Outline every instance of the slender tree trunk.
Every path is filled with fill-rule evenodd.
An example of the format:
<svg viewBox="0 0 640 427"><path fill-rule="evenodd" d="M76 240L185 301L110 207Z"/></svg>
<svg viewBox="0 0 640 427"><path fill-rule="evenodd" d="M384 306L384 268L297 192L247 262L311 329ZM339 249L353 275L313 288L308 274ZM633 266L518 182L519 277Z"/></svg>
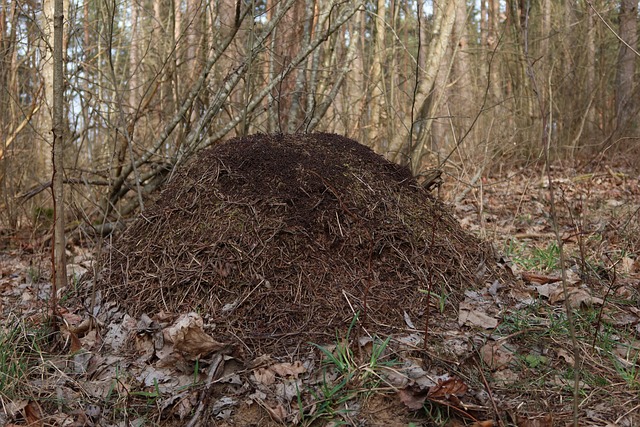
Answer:
<svg viewBox="0 0 640 427"><path fill-rule="evenodd" d="M371 55L372 57L370 76L368 83L370 88L367 133L366 144L372 147L377 147L380 152L381 139L385 139L381 133L386 125L383 115L385 104L384 99L385 95L384 90L383 63L385 63L385 43L386 9L386 0L377 0L377 12L375 16L375 37Z"/></svg>
<svg viewBox="0 0 640 427"><path fill-rule="evenodd" d="M140 73L138 68L140 67L139 54L139 48L138 44L140 38L137 33L139 17L138 12L139 7L137 1L133 0L131 4L131 32L132 34L129 52L129 68L128 107L128 111L130 114L134 114L139 100L139 88L138 90Z"/></svg>
<svg viewBox="0 0 640 427"><path fill-rule="evenodd" d="M486 44L487 48L487 63L491 63L489 79L490 83L489 92L491 96L492 104L497 104L501 102L503 97L500 85L500 77L498 62L494 57L498 47L499 37L499 0L487 0L489 4L487 13L488 23L488 27Z"/></svg>
<svg viewBox="0 0 640 427"><path fill-rule="evenodd" d="M540 42L540 51L537 56L541 58L539 71L541 76L545 76L543 79L545 83L543 87L547 87L548 78L552 65L552 57L550 49L551 29L551 7L550 0L542 0L542 24ZM546 89L541 91L540 95L544 103L547 104L549 97L548 91Z"/></svg>
<svg viewBox="0 0 640 427"><path fill-rule="evenodd" d="M13 201L15 193L12 177L15 168L14 163L6 160L21 128L27 127L28 118L21 119L11 98L11 93L17 93L17 85L18 67L16 57L17 8L17 4L14 0L9 6L7 0L3 0L0 13L0 84L4 89L0 91L0 161L0 190L4 196L3 201L6 208L5 212L6 216L0 219L7 219L11 227L15 228L17 224L17 210Z"/></svg>
<svg viewBox="0 0 640 427"><path fill-rule="evenodd" d="M278 131L278 119L279 101L276 93L274 92L268 94L268 104L267 108L268 112L267 121L267 130L272 133ZM276 45L278 38L278 27L275 27L271 37L269 49L272 53L266 63L266 75L269 82L276 78L276 65L277 59L275 54L276 50ZM275 13L274 12L274 0L267 0L267 20L272 21Z"/></svg>
<svg viewBox="0 0 640 427"><path fill-rule="evenodd" d="M411 160L411 168L414 173L418 171L426 146L432 120L424 114L430 109L434 110L435 106L429 99L432 94L440 66L445 56L452 33L456 12L457 2L461 0L439 2L434 4L435 21L433 26L432 37L428 45L425 67L421 73L414 99L415 111L420 112L412 124L408 124L407 128L418 128L418 137L414 140L413 135L409 135L411 146L409 156ZM390 151L400 153L400 148L407 139L403 134L397 134L394 138L392 146Z"/></svg>
<svg viewBox="0 0 640 427"><path fill-rule="evenodd" d="M300 119L303 99L307 100L303 95L307 81L307 65L311 61L307 59L302 67L296 71L295 85L292 96L291 105L287 128L288 132L292 133L299 129L301 125ZM305 0L304 15L301 38L301 45L307 45L311 39L314 20L314 4L313 0ZM310 71L313 72L318 70L312 66Z"/></svg>
<svg viewBox="0 0 640 427"><path fill-rule="evenodd" d="M47 176L51 176L52 172L50 159L48 155L51 151L51 143L49 138L52 128L53 88L53 79L54 69L52 55L52 48L54 44L54 35L53 31L54 15L54 0L43 0L39 26L41 32L40 49L40 75L44 92L43 108L40 109L39 116L36 121L38 129L33 152L34 160L33 164L37 174L35 179L45 180Z"/></svg>
<svg viewBox="0 0 640 427"><path fill-rule="evenodd" d="M595 12L591 6L587 5L586 52L586 71L585 88L590 100L595 99L596 83L596 27L595 29L596 17ZM589 102L585 129L588 135L593 135L596 125L596 121L595 108L592 102Z"/></svg>
<svg viewBox="0 0 640 427"><path fill-rule="evenodd" d="M66 243L65 232L64 185L64 144L65 134L64 105L63 29L64 21L64 0L55 0L53 15L53 73L52 77L53 117L53 146L52 189L54 205L54 233L53 264L54 278L51 297L52 321L55 322L57 301L57 290L65 287L67 282L65 248Z"/></svg>
<svg viewBox="0 0 640 427"><path fill-rule="evenodd" d="M626 127L634 108L632 95L634 90L634 78L637 58L633 50L637 48L637 10L638 0L621 0L620 4L619 25L619 35L621 39L616 72L616 104L617 128Z"/></svg>
<svg viewBox="0 0 640 427"><path fill-rule="evenodd" d="M474 91L471 68L473 57L469 47L469 38L467 26L467 21L469 17L466 2L460 1L457 6L454 28L454 36L457 43L455 55L455 59L452 69L452 79L453 83L449 88L449 92L448 101L450 106L449 110L456 116L453 120L455 125L456 134L454 139L452 138L451 143L454 144L458 142L458 138L472 126L472 119L477 113L476 97ZM474 140L475 129L469 129L469 139ZM453 149L453 147L448 147L448 149Z"/></svg>

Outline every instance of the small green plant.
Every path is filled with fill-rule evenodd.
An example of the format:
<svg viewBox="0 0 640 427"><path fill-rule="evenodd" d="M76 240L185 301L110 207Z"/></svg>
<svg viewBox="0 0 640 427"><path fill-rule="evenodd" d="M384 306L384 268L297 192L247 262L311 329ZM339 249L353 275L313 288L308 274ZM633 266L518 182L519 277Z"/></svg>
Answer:
<svg viewBox="0 0 640 427"><path fill-rule="evenodd" d="M154 385L152 391L135 391L130 394L133 396L137 396L146 398L148 405L154 404L158 399L162 397L162 394L159 388L158 381L154 377Z"/></svg>
<svg viewBox="0 0 640 427"><path fill-rule="evenodd" d="M332 350L314 343L310 343L318 348L325 357L323 361L323 379L318 388L307 390L313 399L314 410L313 414L306 414L302 399L302 393L298 390L298 406L301 420L306 424L310 424L319 419L331 420L333 425L340 425L335 417L347 410L344 404L361 394L366 394L377 387L382 380L380 372L381 368L395 365L395 360L384 360L385 351L389 344L390 337L382 341L374 336L370 354L363 363L359 363L350 346L350 337L358 318L357 314L352 320L344 338L340 338L336 331L336 344ZM327 375L331 370L337 374L337 378Z"/></svg>
<svg viewBox="0 0 640 427"><path fill-rule="evenodd" d="M540 248L534 247L532 251L532 261L537 264L539 270L546 271L551 271L560 268L559 262L560 256L560 250L556 242L550 242L546 248Z"/></svg>
<svg viewBox="0 0 640 427"><path fill-rule="evenodd" d="M426 294L430 294L432 299L432 301L437 301L438 305L438 309L441 314L444 313L446 306L448 296L446 292L443 292L439 294L435 292L424 289L419 289L419 292Z"/></svg>
<svg viewBox="0 0 640 427"><path fill-rule="evenodd" d="M504 249L504 254L514 262L526 270L543 271L551 271L560 268L559 261L560 250L556 242L549 243L546 248L530 247L524 242L518 242L510 238Z"/></svg>
<svg viewBox="0 0 640 427"><path fill-rule="evenodd" d="M44 363L45 353L43 348L46 344L48 328L29 324L20 319L7 319L0 329L0 397L7 397L11 399L23 399L33 394L28 377L37 369L41 371L44 369Z"/></svg>
<svg viewBox="0 0 640 427"><path fill-rule="evenodd" d="M351 332L356 323L358 318L358 314L356 314L351 322L344 339L340 339L338 332L336 330L336 343L335 350L333 351L314 343L310 343L316 347L327 357L322 361L326 365L333 365L341 374L348 375L355 370L357 365L354 360L354 356L349 344Z"/></svg>
<svg viewBox="0 0 640 427"><path fill-rule="evenodd" d="M297 397L298 407L302 422L308 425L320 419L331 420L333 425L341 425L342 423L336 424L335 418L341 414L348 410L344 408L344 404L353 398L357 393L353 390L347 388L351 377L345 377L336 384L332 384L332 381L326 378L326 369L323 373L323 380L318 390L309 390L314 402L315 408L313 414L305 414L305 409L302 403L302 395L298 389Z"/></svg>
<svg viewBox="0 0 640 427"><path fill-rule="evenodd" d="M629 388L635 390L640 390L640 351L633 349L629 346L627 346L627 358L631 361L624 362L616 358L612 355L613 364L618 374L626 383ZM635 354L631 352L635 350Z"/></svg>
<svg viewBox="0 0 640 427"><path fill-rule="evenodd" d="M451 417L450 411L448 406L439 405L426 400L423 407L424 407L426 413L430 416L432 421L434 425L442 426L447 424Z"/></svg>
<svg viewBox="0 0 640 427"><path fill-rule="evenodd" d="M193 383L194 387L198 382L199 380L199 358L196 358L194 366L194 374Z"/></svg>
<svg viewBox="0 0 640 427"><path fill-rule="evenodd" d="M36 284L40 282L43 276L42 271L42 269L38 266L31 265L28 269L27 271L27 275L29 279L30 283Z"/></svg>
<svg viewBox="0 0 640 427"><path fill-rule="evenodd" d="M548 363L548 358L542 355L532 353L525 355L524 360L525 362L529 368L535 369L544 365Z"/></svg>
<svg viewBox="0 0 640 427"><path fill-rule="evenodd" d="M17 326L15 326L6 331L0 331L0 389L4 395L10 398L15 398L20 392L21 382L25 377L29 366L27 350L21 346L15 345L20 338L21 329Z"/></svg>

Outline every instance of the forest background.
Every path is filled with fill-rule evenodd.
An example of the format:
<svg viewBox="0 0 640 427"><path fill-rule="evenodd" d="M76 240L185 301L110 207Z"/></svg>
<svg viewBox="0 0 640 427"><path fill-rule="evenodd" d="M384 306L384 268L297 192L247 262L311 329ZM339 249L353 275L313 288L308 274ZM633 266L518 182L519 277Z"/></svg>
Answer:
<svg viewBox="0 0 640 427"><path fill-rule="evenodd" d="M64 175L67 202L77 222L109 222L144 207L145 196L162 184L173 171L200 150L230 137L255 133L329 131L352 137L393 161L409 166L416 175L437 165L468 189L487 171L531 165L543 159L546 145L552 161L592 161L615 157L636 165L638 132L637 1L465 0L432 1L390 0L365 1L263 0L240 1L224 0L65 0L64 55L65 74ZM0 221L13 229L33 223L50 205L51 158L53 87L53 0L33 1L3 0L0 5Z"/></svg>

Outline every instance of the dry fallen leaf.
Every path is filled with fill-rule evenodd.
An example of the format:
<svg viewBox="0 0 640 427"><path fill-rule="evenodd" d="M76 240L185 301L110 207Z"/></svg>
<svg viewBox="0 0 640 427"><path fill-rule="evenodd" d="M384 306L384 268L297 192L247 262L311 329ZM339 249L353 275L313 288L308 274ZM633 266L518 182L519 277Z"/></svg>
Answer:
<svg viewBox="0 0 640 427"><path fill-rule="evenodd" d="M513 360L513 352L507 347L505 342L490 341L483 346L480 350L480 356L485 365L492 370L496 370L506 366Z"/></svg>
<svg viewBox="0 0 640 427"><path fill-rule="evenodd" d="M164 339L174 344L174 348L189 357L194 358L201 357L224 348L225 344L216 341L204 332L202 318L196 313L191 312L180 316L173 325L163 329Z"/></svg>
<svg viewBox="0 0 640 427"><path fill-rule="evenodd" d="M301 361L296 361L293 363L281 363L270 366L269 369L271 370L281 377L285 377L289 376L297 378L299 374L306 372L306 369L303 365Z"/></svg>
<svg viewBox="0 0 640 427"><path fill-rule="evenodd" d="M537 283L543 285L558 282L562 280L562 277L544 275L530 272L521 272L521 276L524 281L531 283Z"/></svg>
<svg viewBox="0 0 640 427"><path fill-rule="evenodd" d="M77 352L82 349L82 345L79 339L76 334L70 331L69 332L69 336L71 343L70 347L70 351L72 354Z"/></svg>
<svg viewBox="0 0 640 427"><path fill-rule="evenodd" d="M275 374L271 369L261 367L254 370L253 373L255 377L256 382L265 385L270 385L275 383Z"/></svg>
<svg viewBox="0 0 640 427"><path fill-rule="evenodd" d="M573 308L579 308L584 306L589 307L593 305L603 305L603 300L599 298L592 296L587 290L580 288L569 293L569 306Z"/></svg>
<svg viewBox="0 0 640 427"><path fill-rule="evenodd" d="M403 389L399 389L398 394L401 401L403 403L411 410L418 410L422 408L427 398L428 392L420 390L418 391L413 390L410 388Z"/></svg>
<svg viewBox="0 0 640 427"><path fill-rule="evenodd" d="M272 364L272 359L270 354L262 354L262 355L247 363L247 367L251 369L253 369L259 367L264 367L269 365Z"/></svg>
<svg viewBox="0 0 640 427"><path fill-rule="evenodd" d="M174 410L178 415L179 419L182 420L186 419L193 412L194 402L194 395L188 395L182 399L175 405Z"/></svg>
<svg viewBox="0 0 640 427"><path fill-rule="evenodd" d="M27 422L30 427L39 427L44 426L42 419L41 412L40 408L36 402L30 401L24 409L25 415Z"/></svg>
<svg viewBox="0 0 640 427"><path fill-rule="evenodd" d="M428 399L447 400L452 396L462 397L467 391L468 387L463 381L456 377L452 377L448 379L440 382L435 386L429 389L428 394Z"/></svg>
<svg viewBox="0 0 640 427"><path fill-rule="evenodd" d="M552 415L548 414L540 417L531 418L523 417L525 416L516 415L516 423L517 427L553 427L553 419Z"/></svg>
<svg viewBox="0 0 640 427"><path fill-rule="evenodd" d="M272 408L269 406L265 404L264 406L267 411L274 421L281 423L285 422L288 414L286 409L284 408L282 404L278 404L274 407Z"/></svg>
<svg viewBox="0 0 640 427"><path fill-rule="evenodd" d="M80 340L82 347L88 350L91 350L98 342L100 337L99 336L96 330L91 330L83 337Z"/></svg>
<svg viewBox="0 0 640 427"><path fill-rule="evenodd" d="M553 294L557 293L558 289L562 290L561 285L562 287L561 283L548 283L544 284L535 286L535 288L539 295L548 298L550 298L552 294Z"/></svg>
<svg viewBox="0 0 640 427"><path fill-rule="evenodd" d="M146 334L142 335L136 334L134 342L134 347L141 360L149 360L155 354L155 349L153 344L152 337Z"/></svg>
<svg viewBox="0 0 640 427"><path fill-rule="evenodd" d="M483 311L475 308L470 304L463 301L460 305L458 323L461 326L465 325L472 326L478 326L487 329L492 329L498 326L498 320L490 316Z"/></svg>
<svg viewBox="0 0 640 427"><path fill-rule="evenodd" d="M455 377L451 377L440 381L434 386L425 391L414 386L398 390L398 395L401 401L411 410L418 410L422 408L427 399L447 405L459 407L461 404L459 397L461 397L467 392L468 388L466 384L461 380Z"/></svg>
<svg viewBox="0 0 640 427"><path fill-rule="evenodd" d="M557 351L558 356L563 358L567 364L574 366L574 359L572 355L567 351L561 348L560 347Z"/></svg>

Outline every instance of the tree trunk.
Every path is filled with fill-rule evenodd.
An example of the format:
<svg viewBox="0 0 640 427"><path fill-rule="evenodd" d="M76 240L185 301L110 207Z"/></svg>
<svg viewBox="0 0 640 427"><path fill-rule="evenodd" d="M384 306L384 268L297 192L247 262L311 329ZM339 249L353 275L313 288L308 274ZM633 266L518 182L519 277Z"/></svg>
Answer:
<svg viewBox="0 0 640 427"><path fill-rule="evenodd" d="M592 6L587 5L587 24L586 33L587 39L586 60L586 71L585 88L590 100L595 99L596 85L596 28L595 30L596 16ZM589 102L586 120L586 127L585 129L588 135L592 135L596 127L596 121L595 108L592 102Z"/></svg>
<svg viewBox="0 0 640 427"><path fill-rule="evenodd" d="M54 232L53 265L54 277L51 295L52 319L55 323L57 300L56 302L57 290L66 287L67 280L65 248L66 244L65 233L64 184L64 166L63 162L64 154L65 121L64 116L64 83L63 46L64 4L63 0L55 0L53 15L53 28L54 28L52 89L53 105L53 145L52 190L54 205Z"/></svg>
<svg viewBox="0 0 640 427"><path fill-rule="evenodd" d="M377 12L374 16L375 20L375 35L371 57L372 62L371 65L370 78L368 82L369 88L369 106L366 144L372 147L380 147L381 132L386 125L383 114L385 104L384 100L385 94L384 90L383 63L385 63L385 43L386 9L386 0L377 0Z"/></svg>
<svg viewBox="0 0 640 427"><path fill-rule="evenodd" d="M454 29L454 35L457 42L455 57L452 69L452 81L455 83L449 87L449 93L448 100L451 112L454 114L454 128L457 132L451 140L451 144L456 144L461 136L468 131L470 136L476 134L475 129L469 129L474 125L472 120L478 112L478 108L472 78L472 73L473 55L469 48L469 38L467 26L467 21L469 17L466 2L460 1L457 6ZM447 150L456 148L449 146ZM469 139L473 140L473 136Z"/></svg>
<svg viewBox="0 0 640 427"><path fill-rule="evenodd" d="M42 35L40 53L40 75L44 89L44 99L42 103L44 108L40 108L39 114L35 122L37 125L37 134L32 154L34 157L33 165L36 172L36 179L42 182L49 176L51 176L52 172L50 159L51 147L49 136L52 130L53 84L53 80L54 68L51 49L54 44L54 34L53 30L54 14L54 0L43 0L39 26Z"/></svg>
<svg viewBox="0 0 640 427"><path fill-rule="evenodd" d="M487 0L489 4L488 11L488 32L486 44L487 48L487 62L490 63L489 78L489 92L492 104L497 104L502 102L502 91L500 85L500 81L499 64L495 57L498 48L499 36L499 0Z"/></svg>
<svg viewBox="0 0 640 427"><path fill-rule="evenodd" d="M455 20L457 3L464 0L447 1L435 3L434 8L435 19L432 36L428 47L425 67L415 95L415 109L421 113L410 127L419 126L418 136L414 142L411 134L410 147L411 170L415 173L419 170L433 119L424 114L430 110L435 111L434 100L429 99L434 90L437 75L448 48Z"/></svg>
<svg viewBox="0 0 640 427"><path fill-rule="evenodd" d="M296 75L295 87L292 94L291 106L288 121L287 129L289 133L293 133L301 127L301 120L302 100L307 98L302 95L308 82L307 75L307 70L310 68L311 73L317 73L317 68L312 65L309 68L309 60L305 60L305 65L297 70ZM301 39L301 45L306 45L310 42L312 35L314 19L314 4L313 0L306 0L305 3Z"/></svg>
<svg viewBox="0 0 640 427"><path fill-rule="evenodd" d="M634 109L633 102L634 79L636 58L636 54L634 51L637 47L637 0L621 0L620 7L619 22L619 35L621 39L616 71L616 104L617 126L618 130L626 126Z"/></svg>

